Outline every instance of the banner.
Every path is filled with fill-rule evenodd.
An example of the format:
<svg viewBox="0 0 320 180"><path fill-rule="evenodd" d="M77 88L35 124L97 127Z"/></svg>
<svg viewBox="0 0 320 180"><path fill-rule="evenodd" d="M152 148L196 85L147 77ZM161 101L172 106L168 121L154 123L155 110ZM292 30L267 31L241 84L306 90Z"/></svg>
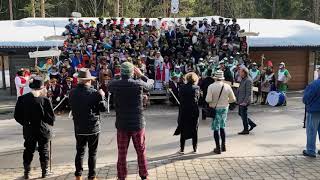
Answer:
<svg viewBox="0 0 320 180"><path fill-rule="evenodd" d="M179 12L179 0L171 0L171 13L176 14Z"/></svg>

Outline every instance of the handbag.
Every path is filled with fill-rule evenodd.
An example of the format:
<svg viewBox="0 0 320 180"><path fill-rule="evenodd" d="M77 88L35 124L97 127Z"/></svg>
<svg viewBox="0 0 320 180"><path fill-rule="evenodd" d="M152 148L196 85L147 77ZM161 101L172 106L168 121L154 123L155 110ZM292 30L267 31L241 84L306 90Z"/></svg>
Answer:
<svg viewBox="0 0 320 180"><path fill-rule="evenodd" d="M218 103L222 93L223 89L224 89L224 85L223 85L220 92L217 102L214 108L211 107L205 108L206 116L207 117L213 118L214 120L216 113L216 107Z"/></svg>

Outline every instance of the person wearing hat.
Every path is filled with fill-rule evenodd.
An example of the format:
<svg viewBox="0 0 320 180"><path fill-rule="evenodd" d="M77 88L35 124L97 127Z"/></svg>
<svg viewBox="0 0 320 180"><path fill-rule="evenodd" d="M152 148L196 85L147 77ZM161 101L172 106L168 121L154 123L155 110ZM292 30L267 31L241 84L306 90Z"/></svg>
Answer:
<svg viewBox="0 0 320 180"><path fill-rule="evenodd" d="M230 103L234 103L236 100L236 98L230 85L226 83L224 83L224 72L220 70L218 70L215 74L214 78L216 81L208 87L208 91L206 97L206 102L209 103L209 107L215 109L215 117L216 118L212 119L211 128L213 130L214 138L216 146L213 151L214 153L219 154L226 151L226 137L225 128L226 124L229 105ZM220 142L220 137L221 139L221 145Z"/></svg>
<svg viewBox="0 0 320 180"><path fill-rule="evenodd" d="M207 94L208 87L215 82L212 75L213 75L213 70L211 69L207 69L206 72L206 76L199 84L202 94L201 99L203 109L202 110L202 120L206 120L206 115L205 108L208 108L209 106L209 104L205 101Z"/></svg>
<svg viewBox="0 0 320 180"><path fill-rule="evenodd" d="M71 66L75 69L78 65L82 63L82 56L81 52L77 50L76 52L75 50L75 55L71 60Z"/></svg>
<svg viewBox="0 0 320 180"><path fill-rule="evenodd" d="M28 79L25 77L25 73L24 69L20 69L17 73L14 81L15 81L17 96L17 98L27 93L25 92L27 91L25 91L28 86Z"/></svg>
<svg viewBox="0 0 320 180"><path fill-rule="evenodd" d="M217 30L215 34L220 38L222 38L224 36L225 32L225 26L224 21L222 17L220 17L219 20L219 24L217 26Z"/></svg>
<svg viewBox="0 0 320 180"><path fill-rule="evenodd" d="M286 68L286 64L283 62L282 61L279 65L278 75L277 80L277 87L278 91L279 91L285 94L285 96L288 89L288 83L291 79L291 76L289 72ZM284 105L286 105L287 101L285 101Z"/></svg>
<svg viewBox="0 0 320 180"><path fill-rule="evenodd" d="M241 117L243 124L243 131L242 131L237 134L242 135L248 135L250 131L252 131L257 125L248 117L248 113L247 113L249 105L251 104L252 92L252 84L253 86L252 80L249 74L249 70L245 67L241 67L240 72L240 76L242 80L241 80L239 88L237 90L237 103L239 106L239 114Z"/></svg>
<svg viewBox="0 0 320 180"><path fill-rule="evenodd" d="M19 97L15 107L14 117L17 122L23 126L24 148L23 157L24 175L24 179L29 179L31 168L31 164L33 157L37 145L38 143L38 150L40 159L40 163L42 171L42 178L46 178L48 176L49 148L49 142L52 137L52 127L55 121L55 117L52 105L50 100L46 97L46 93L44 94L45 87L43 81L41 77L34 77L30 82L31 92L26 94Z"/></svg>
<svg viewBox="0 0 320 180"><path fill-rule="evenodd" d="M170 94L169 100L174 106L178 105L178 104L177 100L179 101L179 89L181 85L181 82L180 84L179 79L180 79L177 74L173 74L170 81L169 82L169 88L172 92L173 94L174 95ZM176 98L178 99L176 100L175 98Z"/></svg>
<svg viewBox="0 0 320 180"><path fill-rule="evenodd" d="M147 167L147 163L145 141L145 126L146 122L143 116L143 89L150 90L153 88L154 81L150 79L143 75L139 68L128 62L121 63L121 80L114 80L110 82L109 89L113 95L116 106L115 108L116 114L117 141L118 147L118 151L117 174L119 180L125 180L127 175L127 164L126 160L128 147L131 137L137 154L139 171L139 176L143 179L147 179L148 174ZM135 75L138 79L136 80L132 79Z"/></svg>
<svg viewBox="0 0 320 180"><path fill-rule="evenodd" d="M185 21L186 21L185 27L190 31L192 30L193 26L190 22L191 20L188 16Z"/></svg>
<svg viewBox="0 0 320 180"><path fill-rule="evenodd" d="M253 62L251 65L251 69L249 70L249 74L251 78L253 81L253 85L254 87L258 87L259 89L260 84L261 74L260 69L259 71L257 63ZM259 93L257 92L255 92L256 98L256 102L258 101L259 97Z"/></svg>
<svg viewBox="0 0 320 180"><path fill-rule="evenodd" d="M185 79L186 83L181 86L179 90L179 98L180 102L178 120L178 126L174 134L175 135L180 135L180 149L178 153L184 154L185 145L185 141L192 138L193 151L194 155L198 153L198 130L199 120L198 122L199 114L199 107L198 103L200 95L200 89L198 85L199 78L196 73L190 72L185 75Z"/></svg>
<svg viewBox="0 0 320 180"><path fill-rule="evenodd" d="M320 139L320 78L319 78L318 78L308 85L304 91L303 102L305 104L307 113L306 116L306 131L307 141L305 150L303 150L303 155L306 156L315 158L316 154L320 155L320 150L317 151L316 144L317 134L319 137L319 141ZM320 77L320 72L319 67L317 70Z"/></svg>
<svg viewBox="0 0 320 180"><path fill-rule="evenodd" d="M220 70L224 72L225 81L227 81L231 83L235 82L234 81L234 79L229 67L225 66L225 59L224 59L219 62L220 66Z"/></svg>
<svg viewBox="0 0 320 180"><path fill-rule="evenodd" d="M69 96L69 100L71 107L74 124L75 135L76 141L76 147L77 151L75 159L75 169L76 167L75 175L77 180L81 180L83 171L83 160L85 152L86 147L88 146L88 169L89 167L88 175L88 179L92 180L96 179L97 172L96 171L96 161L97 151L99 140L100 130L100 112L105 112L107 109L105 101L105 94L103 90L98 91L92 88L92 83L96 78L91 75L89 69L83 68L78 71L77 79L78 77L78 83L77 87L71 90Z"/></svg>

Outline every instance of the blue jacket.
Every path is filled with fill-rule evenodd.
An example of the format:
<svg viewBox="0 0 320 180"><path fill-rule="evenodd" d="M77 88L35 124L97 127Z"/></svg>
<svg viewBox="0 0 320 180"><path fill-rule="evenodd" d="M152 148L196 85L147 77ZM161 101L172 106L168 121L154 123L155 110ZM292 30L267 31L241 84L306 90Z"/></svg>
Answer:
<svg viewBox="0 0 320 180"><path fill-rule="evenodd" d="M311 113L320 112L320 79L313 81L312 83L308 85L304 91L303 103L306 105L306 109L308 113Z"/></svg>

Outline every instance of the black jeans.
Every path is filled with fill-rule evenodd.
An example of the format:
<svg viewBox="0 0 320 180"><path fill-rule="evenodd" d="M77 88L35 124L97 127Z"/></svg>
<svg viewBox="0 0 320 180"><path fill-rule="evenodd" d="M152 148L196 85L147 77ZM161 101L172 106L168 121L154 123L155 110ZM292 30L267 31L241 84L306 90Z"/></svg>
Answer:
<svg viewBox="0 0 320 180"><path fill-rule="evenodd" d="M88 178L92 178L96 176L96 157L98 145L99 137L99 132L98 134L90 135L76 135L76 147L77 151L75 159L75 168L76 166L75 176L82 176L83 168L83 159L85 154L85 150L88 143L89 154L88 157L88 165L89 169Z"/></svg>
<svg viewBox="0 0 320 180"><path fill-rule="evenodd" d="M249 117L248 119L247 109L248 111L248 106L240 106L239 104L239 114L241 117L243 122L243 126L245 131L248 131L249 127L249 125L252 126L256 125L255 124Z"/></svg>
<svg viewBox="0 0 320 180"><path fill-rule="evenodd" d="M41 137L29 136L25 136L24 138L25 140L24 145L25 149L23 153L23 163L25 167L30 167L30 165L33 159L34 153L36 149L37 144L38 144L38 148L39 156L41 167L43 169L48 167L49 155L49 149L48 151L49 145L49 141L47 138Z"/></svg>
<svg viewBox="0 0 320 180"><path fill-rule="evenodd" d="M193 150L196 151L197 149L198 137L197 132L192 138ZM186 139L183 138L183 136L180 136L180 145L181 151L184 151L185 143Z"/></svg>

